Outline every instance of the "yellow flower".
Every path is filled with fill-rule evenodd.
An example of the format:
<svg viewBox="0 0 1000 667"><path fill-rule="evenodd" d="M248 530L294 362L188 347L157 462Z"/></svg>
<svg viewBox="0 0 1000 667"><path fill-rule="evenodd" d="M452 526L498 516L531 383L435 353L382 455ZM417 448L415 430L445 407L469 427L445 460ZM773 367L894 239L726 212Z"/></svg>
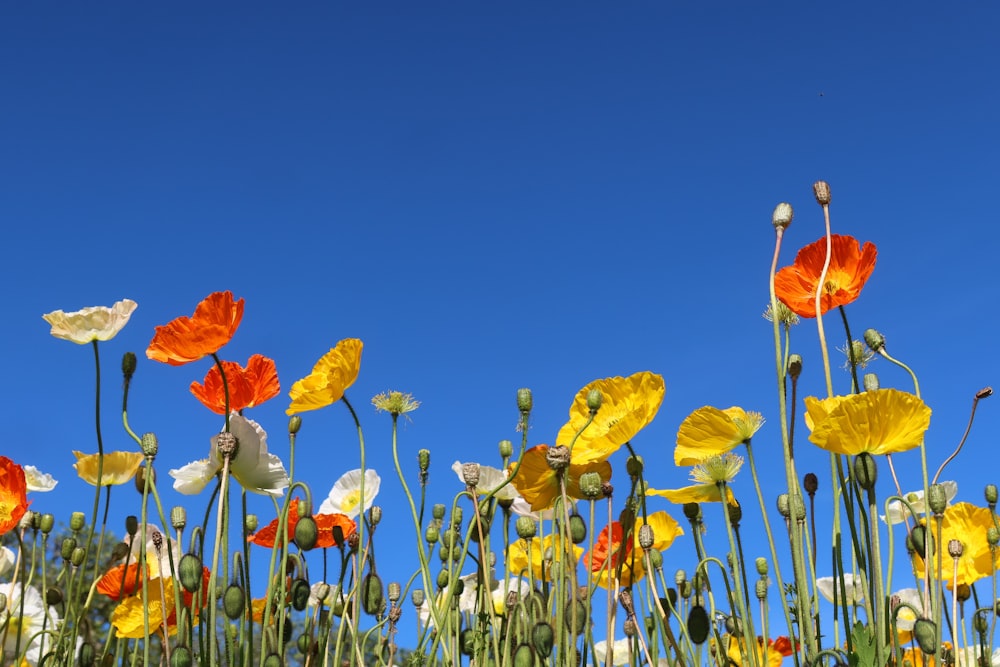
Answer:
<svg viewBox="0 0 1000 667"><path fill-rule="evenodd" d="M694 411L682 422L677 435L677 443L674 454L675 465L680 466L695 465L707 457L727 452L744 443L748 443L765 421L759 412L748 412L739 407L733 407L723 410L709 406L705 406Z"/></svg>
<svg viewBox="0 0 1000 667"><path fill-rule="evenodd" d="M992 512L988 509L975 506L969 503L961 502L946 508L943 516L941 541L938 548L942 550L942 568L940 579L947 582L950 590L953 586L953 578L960 585L964 584L969 585L982 578L991 576L997 568L997 563L992 556L987 537L987 531L994 525ZM947 553L948 543L953 540L957 540L963 544L962 554L958 559L957 580L954 576L954 559ZM924 570L924 563L920 556L915 554L913 559L914 571L922 577ZM937 533L932 529L929 533Z"/></svg>
<svg viewBox="0 0 1000 667"><path fill-rule="evenodd" d="M566 562L576 564L584 550L567 542L564 546L564 552L562 556L558 553L554 536L550 534L543 539L536 537L529 540L518 539L510 544L507 554L510 572L514 576L522 576L529 566L528 554L530 550L530 565L532 574L536 580L551 580L550 568L553 562ZM552 561L544 561L544 572L543 561L545 554L551 550Z"/></svg>
<svg viewBox="0 0 1000 667"><path fill-rule="evenodd" d="M732 505L736 504L732 491L728 486L740 469L743 463L742 457L731 453L725 453L720 455L714 455L704 459L690 470L690 477L696 484L679 489L665 490L647 489L646 496L663 496L672 502L680 504L686 503L721 502L722 498L721 483L726 483L726 501Z"/></svg>
<svg viewBox="0 0 1000 667"><path fill-rule="evenodd" d="M159 583L152 582L146 587L149 597L145 602L139 594L125 598L114 610L110 620L119 638L140 639L144 637L144 615L149 617L149 631L151 635L157 633L163 623L163 608L167 609L168 630L171 635L176 634L174 588L173 579L163 579L165 596L161 599Z"/></svg>
<svg viewBox="0 0 1000 667"><path fill-rule="evenodd" d="M546 457L550 448L546 445L538 445L526 451L522 457L516 474L512 479L512 484L530 505L532 512L552 507L561 492L557 473L550 466ZM574 450L568 467L564 471L567 495L572 498L581 499L585 498L580 485L580 476L591 471L598 473L603 482L609 481L612 473L610 464L606 461L593 461L585 463L576 463L576 450ZM514 470L516 466L512 465L510 470Z"/></svg>
<svg viewBox="0 0 1000 667"><path fill-rule="evenodd" d="M807 411L806 422L812 431L809 440L821 448L834 453L853 456L866 452L872 455L888 454L906 451L920 445L929 426L931 410L923 401L914 395L894 389L881 389L848 396L838 396L822 400L808 396L805 401Z"/></svg>
<svg viewBox="0 0 1000 667"><path fill-rule="evenodd" d="M115 337L120 330L126 325L137 306L135 301L125 299L116 303L111 307L89 307L70 313L59 310L43 315L43 319L51 325L51 334L55 337L79 344L87 344L95 341L107 341Z"/></svg>
<svg viewBox="0 0 1000 667"><path fill-rule="evenodd" d="M660 490L649 488L645 491L647 496L658 496L663 497L676 504L715 502L722 502L722 494L720 488L714 484L699 484L672 490L668 489ZM729 504L735 505L735 499L731 490L727 486L726 493Z"/></svg>
<svg viewBox="0 0 1000 667"><path fill-rule="evenodd" d="M560 429L556 439L556 445L572 446L573 463L581 464L605 460L625 443L629 441L654 418L662 402L665 390L662 376L649 372L640 372L626 378L618 377L596 380L581 389L577 394L569 413L570 421ZM573 442L575 437L590 419L590 410L587 406L588 393L595 389L601 392L602 403L593 420Z"/></svg>
<svg viewBox="0 0 1000 667"><path fill-rule="evenodd" d="M764 639L758 635L755 650L757 660L751 660L751 664L766 664L766 667L780 667L785 657L793 654L792 644L788 637L780 637L770 640L764 652L767 660L762 660L762 649L764 649ZM744 641L742 637L736 637L726 634L721 638L731 665L738 667L744 667L742 645ZM713 637L712 643L716 642Z"/></svg>
<svg viewBox="0 0 1000 667"><path fill-rule="evenodd" d="M136 452L117 451L103 454L104 460L100 483L101 486L121 485L130 481L135 475L144 458L143 454ZM97 486L98 466L101 454L86 455L78 451L72 451L78 462L72 465L80 477L90 484Z"/></svg>
<svg viewBox="0 0 1000 667"><path fill-rule="evenodd" d="M618 586L628 587L645 577L645 552L639 542L639 532L642 526L648 524L653 530L653 543L649 550L662 551L670 547L677 536L684 534L683 530L675 520L663 510L648 515L645 521L642 517L636 517L631 536L631 546L622 547L620 543L622 539L622 526L617 522L613 522L610 531L606 528L599 534L593 555L589 553L583 556L584 567L590 569L597 585L607 589L608 579L607 560L610 554L612 561L612 573L616 573L619 560L622 565Z"/></svg>
<svg viewBox="0 0 1000 667"><path fill-rule="evenodd" d="M354 383L358 376L363 342L357 339L346 339L341 341L317 362L308 376L294 383L289 393L292 401L285 413L289 415L322 408L333 404L341 399L346 389Z"/></svg>

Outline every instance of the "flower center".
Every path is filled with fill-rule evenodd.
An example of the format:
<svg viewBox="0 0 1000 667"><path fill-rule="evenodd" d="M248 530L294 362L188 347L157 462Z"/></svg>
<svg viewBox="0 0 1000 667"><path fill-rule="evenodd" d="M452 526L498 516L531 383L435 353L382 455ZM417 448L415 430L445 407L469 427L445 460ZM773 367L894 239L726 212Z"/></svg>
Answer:
<svg viewBox="0 0 1000 667"><path fill-rule="evenodd" d="M352 490L345 495L341 503L341 509L342 513L350 515L359 505L360 501L360 490Z"/></svg>

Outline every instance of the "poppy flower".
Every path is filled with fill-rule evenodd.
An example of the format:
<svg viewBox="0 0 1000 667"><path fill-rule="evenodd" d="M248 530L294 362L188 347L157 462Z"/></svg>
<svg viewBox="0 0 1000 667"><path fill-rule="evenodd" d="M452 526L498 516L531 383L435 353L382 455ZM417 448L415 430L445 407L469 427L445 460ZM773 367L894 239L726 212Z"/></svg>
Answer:
<svg viewBox="0 0 1000 667"><path fill-rule="evenodd" d="M952 589L954 583L970 585L982 578L991 576L997 569L997 562L992 554L987 537L988 530L994 526L993 514L989 509L962 502L946 508L942 519L940 548L943 552L943 564L939 579L948 582L948 588ZM948 543L953 540L957 540L963 544L962 554L958 559L957 579L954 575L953 559L946 551ZM913 558L914 570L919 576L923 576L924 562L916 553Z"/></svg>
<svg viewBox="0 0 1000 667"><path fill-rule="evenodd" d="M222 361L229 393L229 412L239 412L247 408L254 407L278 395L280 388L274 360L255 353L250 357L245 368L236 362ZM203 383L191 382L190 391L202 404L217 414L226 414L226 396L222 377L217 364L209 369Z"/></svg>
<svg viewBox="0 0 1000 667"><path fill-rule="evenodd" d="M58 483L51 474L41 472L37 467L29 465L21 466L25 474L27 492L47 492L53 490Z"/></svg>
<svg viewBox="0 0 1000 667"><path fill-rule="evenodd" d="M547 458L549 447L545 445L539 445L525 451L516 474L512 479L512 483L534 511L550 508L560 495L559 480L555 470L550 467ZM597 472L604 483L610 481L612 470L608 461L594 461L586 463L576 463L572 458L565 472L566 492L569 497L579 499L585 498L580 486L580 477L587 472Z"/></svg>
<svg viewBox="0 0 1000 667"><path fill-rule="evenodd" d="M137 306L135 301L127 299L115 303L112 307L89 307L70 313L59 310L43 315L43 319L51 325L51 333L54 337L80 344L87 344L95 341L107 341L115 337L127 323Z"/></svg>
<svg viewBox="0 0 1000 667"><path fill-rule="evenodd" d="M806 398L806 424L811 430L809 440L821 448L834 453L854 456L864 452L873 455L898 453L917 447L922 443L930 422L931 410L922 400L914 395L894 389L880 389L847 396L836 396L828 399Z"/></svg>
<svg viewBox="0 0 1000 667"><path fill-rule="evenodd" d="M315 364L310 374L294 383L289 393L292 401L285 413L289 415L322 408L333 404L341 399L344 393L356 380L360 369L360 361L363 344L359 339L343 339Z"/></svg>
<svg viewBox="0 0 1000 667"><path fill-rule="evenodd" d="M231 291L212 293L198 304L192 317L182 316L156 328L154 336L146 351L147 358L176 366L192 362L217 352L231 340L243 317L244 299L235 300Z"/></svg>
<svg viewBox="0 0 1000 667"><path fill-rule="evenodd" d="M793 651L791 640L784 636L769 640L765 650L763 637L756 637L755 659L750 660L751 664L767 667L780 667L785 657L792 655ZM730 664L736 667L744 667L743 656L747 653L743 648L744 640L742 636L738 637L727 634L722 636L722 644L725 648Z"/></svg>
<svg viewBox="0 0 1000 667"><path fill-rule="evenodd" d="M144 459L144 454L137 452L116 451L103 454L103 468L101 472L100 486L108 486L124 484L132 480ZM78 451L72 451L78 462L72 465L81 478L88 483L96 486L98 482L98 467L101 455L97 454L87 455Z"/></svg>
<svg viewBox="0 0 1000 667"><path fill-rule="evenodd" d="M267 451L267 433L257 423L233 412L230 418L230 428L239 443L238 453L230 460L230 470L234 478L248 491L264 495L281 496L289 484L289 478L279 457ZM210 456L168 472L175 481L173 486L178 492L188 495L200 493L209 482L222 470L223 461L218 451L219 435L211 439Z"/></svg>
<svg viewBox="0 0 1000 667"><path fill-rule="evenodd" d="M353 518L370 509L380 489L381 478L374 469L366 469L364 477L364 507L361 506L361 469L355 469L344 474L337 480L326 498L319 507L319 514L343 514L349 518Z"/></svg>
<svg viewBox="0 0 1000 667"><path fill-rule="evenodd" d="M610 662L605 664L605 667L623 667L631 662L632 650L632 640L626 638L613 641L611 646L612 652L612 658ZM602 640L594 643L594 656L603 663L604 659L607 654L608 644L608 640Z"/></svg>
<svg viewBox="0 0 1000 667"><path fill-rule="evenodd" d="M664 396L665 388L662 376L649 372L640 372L627 377L615 377L596 380L583 387L577 394L569 412L569 420L560 430L556 439L556 445L572 446L573 461L580 464L606 460L612 454L629 441L656 416ZM602 398L601 406L590 423L590 410L587 405L587 396L593 390L600 391Z"/></svg>
<svg viewBox="0 0 1000 667"><path fill-rule="evenodd" d="M0 536L16 527L26 511L29 504L26 495L27 490L25 474L22 468L7 457L0 456Z"/></svg>
<svg viewBox="0 0 1000 667"><path fill-rule="evenodd" d="M862 580L851 573L843 573L843 586L833 577L820 577L816 579L816 588L820 595L829 602L839 606L846 600L847 605L860 605L864 602L866 595ZM834 589L836 585L836 598Z"/></svg>
<svg viewBox="0 0 1000 667"><path fill-rule="evenodd" d="M127 565L121 564L110 569L98 581L96 588L97 592L101 593L116 601L134 594L141 589L141 580L139 574L139 563L132 562Z"/></svg>
<svg viewBox="0 0 1000 667"><path fill-rule="evenodd" d="M744 443L748 443L764 422L762 415L756 412L748 412L739 407L732 407L722 410L710 406L706 406L696 410L686 417L679 428L676 440L677 444L674 452L675 466L692 466L711 456L725 453Z"/></svg>
<svg viewBox="0 0 1000 667"><path fill-rule="evenodd" d="M665 490L647 489L646 496L662 496L676 504L711 502L722 502L722 486L725 485L727 503L734 505L735 499L728 485L735 477L743 463L743 457L727 452L723 454L710 456L693 467L690 472L691 479L695 484L681 489Z"/></svg>
<svg viewBox="0 0 1000 667"><path fill-rule="evenodd" d="M41 593L33 586L26 586L19 582L0 584L0 594L6 596L7 604L4 615L4 642L0 647L0 655L5 665L38 665L41 657L50 651L54 644L53 632L57 633L61 624L61 619L56 606L47 605ZM20 648L24 662L15 662L14 649L19 643Z"/></svg>
<svg viewBox="0 0 1000 667"><path fill-rule="evenodd" d="M321 513L313 516L317 526L317 548L328 548L338 546L334 533L335 528L339 528L341 533L341 539L346 541L356 530L355 523L347 516L339 513L325 514ZM271 548L275 546L280 519L276 518L258 531L248 537L249 541L260 546ZM298 501L294 500L290 505L287 520L287 532L289 545L294 542L294 531L299 519L298 510Z"/></svg>
<svg viewBox="0 0 1000 667"><path fill-rule="evenodd" d="M913 519L908 508L900 500L890 501L887 507L887 514L880 517L889 525L893 525L905 523L907 519ZM927 512L924 500L924 493L921 489L916 491L905 494L905 498L914 511L918 516ZM953 481L944 481L939 483L945 492L946 502L949 506L951 502L957 495L957 483Z"/></svg>
<svg viewBox="0 0 1000 667"><path fill-rule="evenodd" d="M833 308L849 304L857 298L875 266L877 251L875 245L867 241L862 248L854 237L842 235L832 235L830 261L821 296L820 309L822 314ZM826 258L826 238L824 237L800 250L793 264L782 269L774 276L776 297L801 317L815 317L815 298L819 281Z"/></svg>
<svg viewBox="0 0 1000 667"><path fill-rule="evenodd" d="M584 565L593 573L597 575L597 585L607 588L607 563L610 555L612 572L616 572L620 561L622 565L619 586L628 587L645 576L645 552L639 542L639 531L642 526L648 523L653 532L654 540L649 550L662 551L671 546L676 537L683 534L683 530L675 520L663 511L648 514L645 520L641 517L636 517L631 536L630 543L622 544L623 536L623 527L617 522L612 522L610 532L606 526L599 535L592 552L583 556Z"/></svg>
<svg viewBox="0 0 1000 667"><path fill-rule="evenodd" d="M495 467L486 465L479 465L479 479L476 489L477 494L484 495L491 493L495 489L499 489L493 496L498 500L504 500L512 503L521 497L512 483L507 484L508 471L499 469ZM464 484L465 480L463 474L463 462L455 461L452 466L452 470L456 473L460 482Z"/></svg>
<svg viewBox="0 0 1000 667"><path fill-rule="evenodd" d="M542 538L534 537L529 540L519 539L510 543L507 552L509 570L512 575L519 576L530 567L536 581L551 580L550 563L544 561L545 553L551 550L554 562L566 562L576 563L585 549L571 544L568 540L564 542L564 552L560 555L554 535L550 534Z"/></svg>

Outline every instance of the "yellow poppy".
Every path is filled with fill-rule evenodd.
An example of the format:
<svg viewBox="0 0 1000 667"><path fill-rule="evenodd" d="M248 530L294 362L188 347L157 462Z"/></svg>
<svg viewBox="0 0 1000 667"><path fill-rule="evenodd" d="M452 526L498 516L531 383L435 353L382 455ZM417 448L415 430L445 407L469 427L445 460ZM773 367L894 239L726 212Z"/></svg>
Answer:
<svg viewBox="0 0 1000 667"><path fill-rule="evenodd" d="M676 489L668 489L660 490L649 488L645 491L647 496L658 496L663 497L676 504L715 502L722 502L722 492L716 484L700 484ZM735 499L731 490L727 487L726 492L728 502L735 505Z"/></svg>
<svg viewBox="0 0 1000 667"><path fill-rule="evenodd" d="M121 485L127 483L134 477L144 458L143 454L136 452L117 451L103 454L104 460L100 483L101 486ZM98 467L101 454L86 455L78 451L72 451L78 462L73 465L79 476L91 485L97 485Z"/></svg>
<svg viewBox="0 0 1000 667"><path fill-rule="evenodd" d="M992 555L987 538L987 531L994 526L992 513L989 509L962 502L946 508L943 516L941 541L938 547L942 553L942 568L940 579L947 582L950 590L953 586L953 578L960 585L964 584L969 585L982 578L991 576L997 568L997 563ZM951 540L958 540L962 545L962 552L958 560L957 578L954 577L954 560L948 551ZM913 559L914 571L922 576L924 569L923 559L915 554ZM930 533L937 534L933 524Z"/></svg>
<svg viewBox="0 0 1000 667"><path fill-rule="evenodd" d="M358 339L346 339L341 341L317 362L308 376L294 383L289 393L292 401L285 413L289 415L322 408L333 404L341 399L344 393L356 380L360 369L360 362L363 343Z"/></svg>
<svg viewBox="0 0 1000 667"><path fill-rule="evenodd" d="M834 453L853 456L866 452L872 455L888 454L906 451L920 445L930 422L931 410L922 400L914 395L894 389L881 389L848 396L838 396L822 400L808 396L805 401L807 411L806 422L811 430L809 440L821 448Z"/></svg>
<svg viewBox="0 0 1000 667"><path fill-rule="evenodd" d="M177 630L175 617L174 584L173 579L165 579L164 584L164 595L161 599L159 583L152 582L146 587L149 597L145 602L139 594L125 598L112 612L111 621L119 638L140 639L144 637L144 615L149 617L149 631L151 635L157 633L163 623L163 608L168 610L167 616L169 633L173 635Z"/></svg>
<svg viewBox="0 0 1000 667"><path fill-rule="evenodd" d="M560 430L556 439L556 445L572 446L573 461L577 463L587 463L605 460L633 437L655 417L664 397L665 388L662 376L647 371L637 373L627 377L615 377L596 380L581 389L577 394L569 412L569 421ZM589 425L590 411L587 405L587 397L592 389L601 392L602 400L600 408Z"/></svg>
<svg viewBox="0 0 1000 667"><path fill-rule="evenodd" d="M675 465L682 466L694 465L710 456L725 453L750 440L765 421L760 413L746 411L739 407L733 407L723 410L709 406L705 406L696 410L684 419L678 431L676 447L674 453Z"/></svg>
<svg viewBox="0 0 1000 667"><path fill-rule="evenodd" d="M532 510L536 511L552 507L555 501L560 495L560 488L557 473L548 465L547 454L549 449L548 445L539 445L526 451L522 458L516 474L512 479L512 484L530 505ZM609 482L612 472L610 464L606 461L593 461L585 463L576 463L575 450L569 465L565 470L566 492L569 497L579 499L585 498L580 486L580 477L587 472L597 472L603 482ZM510 471L516 469L512 464Z"/></svg>
<svg viewBox="0 0 1000 667"><path fill-rule="evenodd" d="M756 644L756 660L751 660L752 664L764 664L768 667L780 667L785 657L793 654L792 642L784 636L769 640L767 647L763 652L766 656L766 662L761 654L764 647L763 637L758 636ZM726 648L727 655L730 660L730 664L739 667L743 667L743 652L741 652L742 637L736 637L727 634L722 637L723 644Z"/></svg>
<svg viewBox="0 0 1000 667"><path fill-rule="evenodd" d="M708 456L690 470L690 477L696 484L679 489L665 490L647 489L646 496L663 496L674 503L707 502L722 502L720 483L728 483L732 481L742 466L743 460L740 456L730 453ZM733 494L730 488L726 486L726 499L729 504L736 505Z"/></svg>
<svg viewBox="0 0 1000 667"><path fill-rule="evenodd" d="M529 540L520 539L512 542L508 548L507 555L510 572L515 576L521 576L529 567L528 554L530 550L530 565L532 574L536 580L550 580L552 562L567 562L575 564L579 559L584 550L568 542L564 543L564 551L561 557L556 546L555 536L550 534L543 539L536 537ZM551 549L552 561L545 561L543 571L543 562L545 554Z"/></svg>

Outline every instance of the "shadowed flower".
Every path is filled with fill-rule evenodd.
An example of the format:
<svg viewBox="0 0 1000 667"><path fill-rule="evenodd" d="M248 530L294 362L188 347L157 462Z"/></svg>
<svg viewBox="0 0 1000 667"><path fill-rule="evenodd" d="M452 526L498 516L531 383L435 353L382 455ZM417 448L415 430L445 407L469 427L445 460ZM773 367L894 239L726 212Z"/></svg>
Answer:
<svg viewBox="0 0 1000 667"><path fill-rule="evenodd" d="M883 521L890 525L902 524L908 519L914 519L907 508L899 499L888 503L887 514L881 517ZM905 494L906 500L918 516L925 513L927 510L923 489ZM957 483L953 481L944 481L939 483L944 489L948 505L957 495Z"/></svg>
<svg viewBox="0 0 1000 667"><path fill-rule="evenodd" d="M612 661L605 667L622 667L629 664L631 659L631 640L625 637L624 639L616 640L612 643ZM608 643L607 640L602 640L594 643L594 655L603 665L607 654Z"/></svg>
<svg viewBox="0 0 1000 667"><path fill-rule="evenodd" d="M337 542L334 530L339 527L341 545L356 531L355 523L344 514L336 513L321 514L313 515L317 528L317 537L316 548L328 548L337 546ZM275 547L279 525L279 518L275 518L267 525L248 537L249 541L260 546L271 548ZM298 499L291 501L287 519L287 537L289 545L294 542L294 531L299 519L298 508Z"/></svg>
<svg viewBox="0 0 1000 667"><path fill-rule="evenodd" d="M95 341L107 341L115 337L128 322L132 313L137 308L137 303L128 299L117 302L111 307L90 307L74 312L69 313L59 310L43 315L43 319L51 325L51 333L54 337L80 344L87 344Z"/></svg>
<svg viewBox="0 0 1000 667"><path fill-rule="evenodd" d="M236 362L222 361L229 392L229 404L230 412L239 412L245 409L254 407L276 396L281 391L274 361L257 353L250 357L245 368ZM218 414L226 414L225 391L221 374L217 365L213 365L206 375L203 383L191 382L190 391L203 405Z"/></svg>
<svg viewBox="0 0 1000 667"><path fill-rule="evenodd" d="M779 667L785 658L793 654L792 644L788 637L784 636L769 640L765 651L763 637L757 636L756 641L756 659L751 658L749 663L766 667ZM729 659L729 664L735 667L744 667L743 655L747 652L742 650L743 638L726 634L722 638L722 643L726 648L726 652ZM766 660L761 658L766 655Z"/></svg>
<svg viewBox="0 0 1000 667"><path fill-rule="evenodd" d="M865 591L860 578L856 578L852 573L844 573L843 578L843 586L833 577L820 577L816 579L816 589L824 599L838 606L842 604L846 595L846 603L850 605L861 605L865 598ZM835 585L837 589L835 598L834 591Z"/></svg>
<svg viewBox="0 0 1000 667"><path fill-rule="evenodd" d="M572 443L572 455L574 463L581 464L603 461L631 439L655 417L664 397L665 389L662 376L649 372L640 372L627 377L615 377L596 380L581 389L577 394L569 412L569 421L560 429L555 444L569 447ZM590 415L588 396L593 389L601 392L602 402L591 423L587 425Z"/></svg>
<svg viewBox="0 0 1000 667"><path fill-rule="evenodd" d="M115 451L103 454L103 467L101 474L100 486L108 486L124 484L132 480L144 459L143 454L138 452ZM86 455L78 451L72 451L78 462L72 465L81 478L88 483L97 486L98 468L101 455L97 454Z"/></svg>
<svg viewBox="0 0 1000 667"><path fill-rule="evenodd" d="M748 412L739 407L732 407L722 410L710 406L706 406L696 410L685 418L678 430L674 455L675 465L680 466L694 465L711 456L725 453L744 443L748 443L764 422L763 416L758 412Z"/></svg>
<svg viewBox="0 0 1000 667"><path fill-rule="evenodd" d="M28 508L25 474L22 468L7 457L0 456L0 536L16 527Z"/></svg>
<svg viewBox="0 0 1000 667"><path fill-rule="evenodd" d="M352 519L371 508L374 500L379 493L381 478L374 469L365 470L364 481L364 508L361 507L361 469L356 469L344 474L337 480L326 498L321 504L319 514L343 514Z"/></svg>
<svg viewBox="0 0 1000 667"><path fill-rule="evenodd" d="M97 592L107 596L111 599L116 601L134 594L141 589L141 581L139 573L139 564L133 561L127 565L121 564L111 568L98 581L96 588Z"/></svg>
<svg viewBox="0 0 1000 667"><path fill-rule="evenodd" d="M288 476L279 457L267 451L267 433L255 422L235 413L230 416L230 431L237 437L238 449L230 464L231 475L248 491L264 495L281 496L289 484ZM210 457L186 465L179 469L170 470L169 474L175 479L173 486L178 492L188 495L200 493L204 488L223 468L223 460L218 451L218 435L211 438Z"/></svg>
<svg viewBox="0 0 1000 667"><path fill-rule="evenodd" d="M7 603L5 608L0 609L0 623L5 628L2 633L3 647L3 664L8 665L20 664L37 665L42 656L53 647L54 641L52 634L42 632L43 628L48 631L58 633L61 621L55 606L46 605L41 593L32 586L25 587L21 582L0 584L0 593L6 596ZM26 662L22 663L14 663L14 652L18 644Z"/></svg>
<svg viewBox="0 0 1000 667"><path fill-rule="evenodd" d="M941 529L941 540L942 550L952 539L961 542L963 546L962 552L958 559L957 580L954 576L954 559L947 553L943 553L943 562L940 580L948 582L949 590L953 587L953 578L960 584L970 585L982 578L991 576L998 567L991 552L987 537L987 531L994 526L992 511L963 502L946 508L943 517ZM914 571L923 577L924 564L920 556L915 554L913 558Z"/></svg>
<svg viewBox="0 0 1000 667"><path fill-rule="evenodd" d="M670 490L647 489L646 495L663 497L677 504L712 502L722 502L721 484L726 484L726 497L729 504L735 504L734 496L728 485L735 477L743 463L743 458L730 452L719 455L714 455L704 459L690 470L690 477L696 484L678 489Z"/></svg>
<svg viewBox="0 0 1000 667"><path fill-rule="evenodd" d="M15 565L16 559L14 552L10 549L6 547L0 546L0 577L7 577L9 573L13 571Z"/></svg>
<svg viewBox="0 0 1000 667"><path fill-rule="evenodd" d="M513 484L505 484L507 480L507 471L502 470L495 467L484 465L479 465L479 479L476 490L479 495L486 495L498 488L500 489L493 496L499 500L508 500L512 502L522 498ZM459 461L454 461L452 468L461 483L465 484L463 473L463 463Z"/></svg>
<svg viewBox="0 0 1000 667"><path fill-rule="evenodd" d="M199 303L192 317L183 316L175 319L165 325L157 326L152 340L146 352L148 358L175 366L186 364L217 352L230 341L239 325L243 315L244 299L235 300L231 291L212 293Z"/></svg>
<svg viewBox="0 0 1000 667"><path fill-rule="evenodd" d="M812 431L808 439L821 448L834 453L854 456L864 452L875 455L903 452L920 445L930 422L931 410L923 401L914 395L894 389L879 389L847 396L836 396L828 399L806 398L806 423Z"/></svg>
<svg viewBox="0 0 1000 667"><path fill-rule="evenodd" d="M522 457L517 473L511 480L516 489L530 504L532 510L536 511L550 508L560 495L559 475L550 466L547 459L549 449L548 445L539 445L527 450ZM609 482L612 472L610 464L606 461L593 461L579 464L575 459L575 449L569 465L565 470L566 493L569 498L586 499L580 487L580 477L587 472L597 472L603 482ZM516 467L512 464L510 470Z"/></svg>
<svg viewBox="0 0 1000 667"><path fill-rule="evenodd" d="M286 414L290 415L302 412L323 408L339 401L345 392L356 380L360 369L360 363L363 344L360 339L346 339L341 341L317 362L308 376L294 383L289 393L292 400Z"/></svg>
<svg viewBox="0 0 1000 667"><path fill-rule="evenodd" d="M24 465L23 469L25 476L27 492L47 492L53 490L58 483L51 474L41 472L37 467L29 465Z"/></svg>
<svg viewBox="0 0 1000 667"><path fill-rule="evenodd" d="M511 542L508 548L507 555L510 573L514 576L524 576L529 566L528 554L530 550L530 566L534 577L536 581L551 580L551 568L553 563L566 562L572 564L577 563L584 549L563 541L565 550L561 556L558 552L557 542L551 533L542 539L536 537L529 540L519 539ZM545 557L550 556L551 560Z"/></svg>
<svg viewBox="0 0 1000 667"><path fill-rule="evenodd" d="M857 298L875 266L877 251L872 243L866 242L862 248L856 239L850 236L832 235L830 262L823 288L820 305L821 314L833 308L849 304ZM800 250L793 264L782 269L774 276L776 297L801 317L815 317L815 297L819 281L826 258L826 241L824 237Z"/></svg>

